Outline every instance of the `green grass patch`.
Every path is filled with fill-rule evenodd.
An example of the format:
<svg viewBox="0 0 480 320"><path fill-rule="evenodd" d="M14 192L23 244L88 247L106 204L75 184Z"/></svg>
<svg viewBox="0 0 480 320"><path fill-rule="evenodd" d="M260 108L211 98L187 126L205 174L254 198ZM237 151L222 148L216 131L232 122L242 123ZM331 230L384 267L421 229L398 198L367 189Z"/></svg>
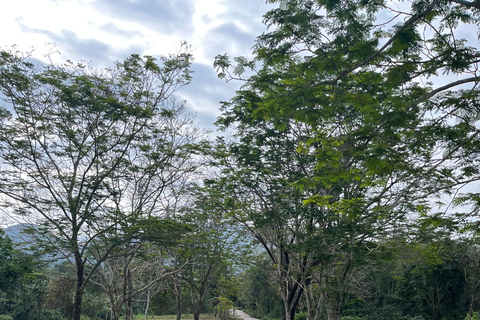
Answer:
<svg viewBox="0 0 480 320"><path fill-rule="evenodd" d="M176 320L176 315L167 315L163 316L149 316L148 319L151 320ZM201 314L200 316L200 320L218 320L218 318L213 317L213 313L212 315L206 314ZM182 320L193 320L193 315L191 314L186 314L182 315ZM134 320L141 320L145 319L144 315L136 315Z"/></svg>

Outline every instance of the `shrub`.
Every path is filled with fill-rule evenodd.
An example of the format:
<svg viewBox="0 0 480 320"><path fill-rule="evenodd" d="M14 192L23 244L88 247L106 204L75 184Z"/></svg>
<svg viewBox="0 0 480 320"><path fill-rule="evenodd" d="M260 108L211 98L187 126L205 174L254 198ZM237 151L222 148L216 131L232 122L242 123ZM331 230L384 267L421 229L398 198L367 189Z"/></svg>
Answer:
<svg viewBox="0 0 480 320"><path fill-rule="evenodd" d="M309 315L305 312L300 312L295 315L295 320L307 320L308 316Z"/></svg>
<svg viewBox="0 0 480 320"><path fill-rule="evenodd" d="M473 312L472 315L471 320L480 320L480 313L478 312ZM468 313L465 319L465 320L469 320ZM1 317L0 319L1 320Z"/></svg>

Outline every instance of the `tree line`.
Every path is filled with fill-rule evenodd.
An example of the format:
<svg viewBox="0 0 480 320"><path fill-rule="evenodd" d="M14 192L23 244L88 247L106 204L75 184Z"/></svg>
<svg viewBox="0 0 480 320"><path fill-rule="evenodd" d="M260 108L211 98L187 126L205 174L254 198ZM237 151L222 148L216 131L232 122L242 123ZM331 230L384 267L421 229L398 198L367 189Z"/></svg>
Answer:
<svg viewBox="0 0 480 320"><path fill-rule="evenodd" d="M221 79L243 81L243 86L230 101L223 102L217 126L232 133L231 137L214 137L194 126L194 118L173 94L191 81L192 54L185 43L177 53L159 59L134 55L106 69L94 69L85 64L37 65L21 53L2 51L0 55L0 88L4 105L0 113L1 202L3 213L25 219L34 248L14 249L8 237L2 236L3 270L1 312L16 319L33 318L61 317L79 320L89 304L104 299L111 319L131 318L142 308L146 318L151 307L170 301L179 320L187 305L196 320L208 308L226 311L234 302L260 317L294 320L381 319L474 319L479 308L478 208L480 110L478 92L480 52L478 39L464 30L478 30L480 6L474 1L415 1L408 3L389 1L306 0L268 1L280 5L263 16L268 30L257 38L253 58L218 55L213 63ZM45 260L48 255L65 262L52 265ZM90 316L96 318L103 307L93 306ZM68 284L71 296L58 294ZM19 307L30 296L29 309Z"/></svg>

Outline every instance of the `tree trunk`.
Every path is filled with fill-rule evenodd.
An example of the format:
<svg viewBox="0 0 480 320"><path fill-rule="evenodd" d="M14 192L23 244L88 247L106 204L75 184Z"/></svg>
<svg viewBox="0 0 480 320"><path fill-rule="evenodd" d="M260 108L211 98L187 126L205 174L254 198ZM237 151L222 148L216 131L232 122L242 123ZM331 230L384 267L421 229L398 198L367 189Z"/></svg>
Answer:
<svg viewBox="0 0 480 320"><path fill-rule="evenodd" d="M285 309L285 316L284 320L290 320L291 318L291 311L289 307L288 309L288 305L284 303Z"/></svg>
<svg viewBox="0 0 480 320"><path fill-rule="evenodd" d="M181 318L183 310L183 303L182 288L180 284L179 270L178 263L179 265L178 259L178 255L175 255L174 266L174 270L177 270L169 277L171 280L172 285L173 283L173 288L170 289L173 293L175 297L176 305L176 320L181 320Z"/></svg>
<svg viewBox="0 0 480 320"><path fill-rule="evenodd" d="M204 289L205 283L202 282L201 289L200 287L199 294L199 298L197 302L192 304L194 320L199 320L202 309L203 301L205 295L205 291Z"/></svg>
<svg viewBox="0 0 480 320"><path fill-rule="evenodd" d="M312 286L303 285L306 289L305 290L305 297L307 305L307 309L308 313L307 316L307 320L319 320L322 313L323 307L323 303L322 299L318 297L314 294ZM318 281L319 286L321 287L321 281Z"/></svg>
<svg viewBox="0 0 480 320"><path fill-rule="evenodd" d="M192 311L194 318L194 320L199 320L199 317L203 308L203 303L205 298L206 292L207 282L211 273L213 269L213 265L214 264L210 263L207 270L203 276L201 278L200 283L201 281L200 287L198 291L198 299L195 303L195 288L193 283L192 281L190 285L191 287L192 307Z"/></svg>
<svg viewBox="0 0 480 320"><path fill-rule="evenodd" d="M110 304L111 320L119 320L120 315L117 311L113 297L111 295L110 300Z"/></svg>
<svg viewBox="0 0 480 320"><path fill-rule="evenodd" d="M283 284L282 293L282 299L284 304L285 316L285 320L294 320L300 298L302 297L304 291L297 281L292 286L291 282L292 278L288 278L283 281L282 286Z"/></svg>
<svg viewBox="0 0 480 320"><path fill-rule="evenodd" d="M150 291L151 290L147 289L146 298L145 315L145 320L148 320L148 313L150 302Z"/></svg>
<svg viewBox="0 0 480 320"><path fill-rule="evenodd" d="M339 320L340 318L340 307L341 303L339 298L337 297L330 297L326 296L325 298L324 296L324 302L328 320Z"/></svg>
<svg viewBox="0 0 480 320"><path fill-rule="evenodd" d="M175 274L175 284L174 284L176 292L176 297L177 313L176 320L181 320L181 318L183 310L183 302L182 291L177 274Z"/></svg>
<svg viewBox="0 0 480 320"><path fill-rule="evenodd" d="M83 294L83 287L84 267L83 262L79 252L75 252L75 256L77 272L76 286L74 303L73 308L73 312L72 319L75 320L80 320L81 316L81 309Z"/></svg>
<svg viewBox="0 0 480 320"><path fill-rule="evenodd" d="M294 291L290 292L289 296L283 299L284 304L285 316L285 320L294 320L295 318L298 303L303 292L303 290L298 290L299 287L295 287Z"/></svg>
<svg viewBox="0 0 480 320"><path fill-rule="evenodd" d="M472 294L471 300L469 306L468 316L468 320L472 320L473 312L473 306L474 302L473 304L474 300L473 296Z"/></svg>
<svg viewBox="0 0 480 320"><path fill-rule="evenodd" d="M340 311L336 308L327 308L327 319L330 320L339 320L340 318Z"/></svg>
<svg viewBox="0 0 480 320"><path fill-rule="evenodd" d="M126 276L125 281L126 279L126 289L125 296L126 300L125 307L125 320L134 320L133 310L132 308L133 296L132 298L133 287L132 278L130 268L127 268Z"/></svg>
<svg viewBox="0 0 480 320"><path fill-rule="evenodd" d="M296 283L295 287L295 291L291 293L293 297L291 303L291 316L290 320L294 320L299 302L301 297L303 293L303 288L297 283Z"/></svg>
<svg viewBox="0 0 480 320"><path fill-rule="evenodd" d="M183 304L181 296L180 298L177 298L177 313L176 318L177 320L181 320L182 312L183 312L182 308L183 310Z"/></svg>

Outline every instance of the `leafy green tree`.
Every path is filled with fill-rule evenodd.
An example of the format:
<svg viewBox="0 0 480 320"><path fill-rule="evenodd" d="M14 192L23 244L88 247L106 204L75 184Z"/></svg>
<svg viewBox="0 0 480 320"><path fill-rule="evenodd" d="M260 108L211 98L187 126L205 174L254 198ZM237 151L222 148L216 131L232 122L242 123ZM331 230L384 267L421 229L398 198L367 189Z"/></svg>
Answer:
<svg viewBox="0 0 480 320"><path fill-rule="evenodd" d="M464 275L467 289L468 310L468 314L467 318L470 320L474 317L474 310L478 310L480 302L480 247L478 241L478 237L473 241L467 243L468 247L466 253L465 258L462 265L463 266L462 270ZM478 309L474 309L476 305Z"/></svg>
<svg viewBox="0 0 480 320"><path fill-rule="evenodd" d="M153 164L166 155L151 145L151 141L162 137L162 130L168 130L161 122L173 115L166 102L176 89L189 83L191 56L187 47L177 54L158 59L133 55L109 69L95 70L81 64L51 65L36 67L24 57L4 51L0 52L0 90L6 104L1 112L0 145L0 157L2 161L2 176L0 184L3 205L10 213L37 220L38 232L46 246L64 253L76 265L76 285L72 319L80 320L82 299L86 285L98 266L106 259L111 251L126 239L137 236L142 230L129 228L133 221L144 218L139 211L142 207L136 206L134 211L122 212L118 206L118 197L133 172L143 172L146 176L159 168ZM133 159L140 154L145 155L150 161L132 164ZM109 237L108 243L97 241ZM95 261L88 261L89 257L96 257ZM91 264L87 274L86 267Z"/></svg>
<svg viewBox="0 0 480 320"><path fill-rule="evenodd" d="M202 214L201 218L197 215L195 223L197 228L182 244L183 253L188 262L181 268L181 282L187 289L189 293L192 313L195 320L199 320L200 315L204 310L204 306L208 292L215 270L223 266L226 262L224 252L228 235L225 236L222 224L214 218L210 218L206 214Z"/></svg>
<svg viewBox="0 0 480 320"><path fill-rule="evenodd" d="M181 194L197 169L201 164L200 158L195 155L203 149L200 144L205 134L195 126L193 114L186 112L184 103L171 99L162 109L163 116L157 123L155 137L141 148L148 151L140 154L131 152L128 157L130 165L128 180L117 181L112 187L116 192L115 203L117 210L131 217L130 221L123 222L131 232L139 231L138 236L128 240L114 251L111 259L107 258L98 270L99 276L94 281L109 296L112 318L118 319L120 310L125 307L127 320L133 317L132 305L136 295L149 291L151 295L161 279L174 269L167 271L170 267L163 263L166 258L162 251L176 245L182 234L189 231L188 226L172 221L173 199ZM97 261L103 254L103 250L109 245L100 246L95 254ZM148 225L139 223L138 219L147 219ZM105 242L111 241L106 237Z"/></svg>
<svg viewBox="0 0 480 320"><path fill-rule="evenodd" d="M45 304L48 309L55 310L59 312L63 317L67 318L71 316L73 308L74 295L75 289L75 282L74 273L67 274L51 274L49 278L48 287L48 292L45 299Z"/></svg>
<svg viewBox="0 0 480 320"><path fill-rule="evenodd" d="M208 294L216 294L220 295L227 294L227 286L221 274L230 272L234 256L243 254L242 246L237 246L236 233L223 218L216 206L216 202L211 199L207 190L195 188L190 193L191 199L180 208L176 219L190 225L193 230L182 238L177 249L173 251L174 268L176 272L169 277L171 289L176 298L177 306L177 319L181 316L184 306L184 292L187 292L191 310L195 320L199 320L200 314L205 310Z"/></svg>
<svg viewBox="0 0 480 320"><path fill-rule="evenodd" d="M224 297L220 297L219 299L218 297L218 303L215 308L216 314L218 314L220 319L223 320L227 320L234 312L234 306L233 302L229 299Z"/></svg>
<svg viewBox="0 0 480 320"><path fill-rule="evenodd" d="M469 311L470 290L467 279L475 277L475 266L470 264L469 256L472 243L461 238L458 233L454 234L430 227L422 226L416 230L412 227L408 235L404 236L397 235L381 244L372 257L370 263L364 266L355 276L352 282L354 290L346 299L343 315L365 319L454 319L463 318Z"/></svg>
<svg viewBox="0 0 480 320"><path fill-rule="evenodd" d="M6 236L4 231L0 228L0 290L3 291L9 290L15 283L18 279L20 275L16 271L14 259L14 250L11 239L7 236Z"/></svg>
<svg viewBox="0 0 480 320"><path fill-rule="evenodd" d="M272 278L271 265L267 257L260 255L252 265L240 275L239 285L240 287L239 298L240 306L250 315L261 320L265 315L271 318L280 318L282 313L282 308L281 299L277 290L275 283Z"/></svg>
<svg viewBox="0 0 480 320"><path fill-rule="evenodd" d="M207 181L213 188L218 188L210 198L217 200L217 205L226 211L226 216L243 225L263 248L269 257L280 295L284 303L287 319L294 317L295 311L309 281L309 270L317 263L311 254L304 250L299 240L303 238L308 230L316 222L311 219L316 211L313 206L304 206L302 201L306 198L304 192L291 186L292 183L311 173L314 157L308 154L298 154L296 150L298 139L306 135L311 127L298 125L294 122L287 122L283 132L278 131L268 123L256 122L249 125L248 119L245 126L240 127L239 143L233 142L226 146L226 150L219 150L220 166L223 172L223 179Z"/></svg>
<svg viewBox="0 0 480 320"><path fill-rule="evenodd" d="M48 279L45 273L40 269L40 265L33 256L14 248L12 240L0 228L0 314L10 315L14 320L25 319L41 319L47 316L48 314L44 307L44 303L47 291L47 287Z"/></svg>
<svg viewBox="0 0 480 320"><path fill-rule="evenodd" d="M271 261L280 294L284 303L287 320L294 317L300 303L305 299L309 316L316 319L325 312L330 313L330 317L338 317L343 299L356 266L365 260L364 256L370 250L371 237L383 236L386 219L402 219L401 211L382 217L385 209L379 208L378 202L371 199L368 204L361 196L367 194L366 188L357 180L360 170L336 164L336 160L353 161L349 152L334 149L343 145L331 137L324 137L322 151L327 154L316 154L313 148L305 148L301 142L318 130L312 125L295 120L283 119L282 128L278 129L271 122L261 119L248 118L244 122L239 120L236 128L239 140L229 144L219 163L224 175L223 179L213 182L219 186L216 199L225 199L219 206L227 211L228 215L248 229L265 250ZM246 109L234 110L219 121L230 121L236 117L240 119L251 116ZM320 172L325 172L317 185L308 184L307 180ZM301 184L309 185L297 188ZM320 156L323 162L319 165Z"/></svg>
<svg viewBox="0 0 480 320"><path fill-rule="evenodd" d="M436 196L453 193L466 184L479 179L478 158L478 81L479 48L475 40L462 38L462 27L476 28L479 21L478 6L474 1L415 1L408 5L390 1L273 1L282 5L265 15L265 22L272 30L258 37L254 58L236 57L233 65L227 55L218 56L214 64L223 78L245 80L244 86L230 102L224 105L223 113L218 122L222 127L234 129L238 140L229 146L226 174L231 178L222 188L229 187L229 211L252 231L278 268L278 283L283 297L287 319L293 319L301 295L307 295L309 320L325 314L329 320L338 319L355 270L365 262L364 256L376 248L372 239L382 240L409 216L429 213ZM471 193L462 200L475 203L476 193Z"/></svg>

